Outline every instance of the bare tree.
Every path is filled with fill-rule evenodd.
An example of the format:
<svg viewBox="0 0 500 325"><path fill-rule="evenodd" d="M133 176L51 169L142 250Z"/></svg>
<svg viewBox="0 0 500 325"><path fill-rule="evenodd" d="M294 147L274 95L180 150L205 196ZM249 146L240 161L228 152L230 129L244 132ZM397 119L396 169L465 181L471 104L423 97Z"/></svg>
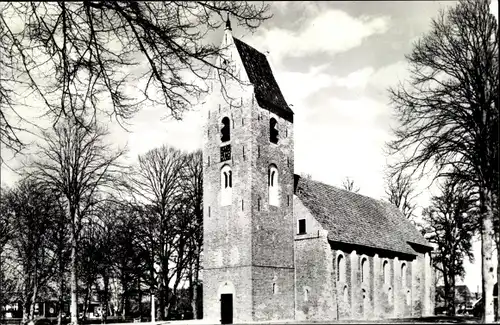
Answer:
<svg viewBox="0 0 500 325"><path fill-rule="evenodd" d="M0 188L0 307L6 304L10 297L11 289L8 284L8 279L6 279L5 253L7 246L13 235L13 231L12 226L9 219L9 206L6 201L5 196L1 194L9 190L4 188ZM0 316L0 320L3 320L3 312Z"/></svg>
<svg viewBox="0 0 500 325"><path fill-rule="evenodd" d="M50 238L49 234L59 212L57 204L57 195L33 180L23 178L18 185L3 197L6 215L12 228L12 235L9 244L8 257L5 262L11 264L10 270L17 282L23 307L23 321L33 320L34 315L34 306L42 290L54 274L57 257L51 251Z"/></svg>
<svg viewBox="0 0 500 325"><path fill-rule="evenodd" d="M222 53L220 47L206 41L207 35L219 28L223 21L223 15L228 13L235 22L249 30L257 28L263 20L270 18L267 13L268 5L264 3L227 1L199 2L180 2L94 1L72 2L26 2L2 4L0 17L1 57L2 78L12 81L32 91L32 95L37 96L56 122L61 116L96 116L96 109L112 116L121 124L132 116L144 101L162 107L175 118L180 118L183 111L191 107L199 96L210 90L203 82L210 74L209 69L226 69L214 65L214 58ZM17 142L15 123L9 123L1 113L3 141L11 147ZM19 98L8 91L12 88L0 88L1 101L11 103L12 113L17 114L14 100ZM131 94L131 85L135 85L141 96ZM106 102L99 107L98 102Z"/></svg>
<svg viewBox="0 0 500 325"><path fill-rule="evenodd" d="M176 218L183 203L182 198L181 178L186 156L180 151L174 148L164 145L164 146L150 150L146 154L139 156L139 163L132 179L134 194L147 203L156 219L157 236L155 236L157 241L155 254L158 259L159 268L158 277L158 284L160 312L159 316L161 320L165 320L168 308L167 304L169 297L168 293L169 283L175 273L175 268L171 268L170 261L174 256L173 255L176 248L174 242L176 238L175 226Z"/></svg>
<svg viewBox="0 0 500 325"><path fill-rule="evenodd" d="M71 322L77 325L77 254L82 218L86 215L95 202L94 197L104 190L116 187L121 165L118 164L118 160L122 155L124 150L112 151L109 145L104 142L107 131L100 126L92 125L86 128L81 127L81 123L75 123L71 118L54 128L53 132L45 132L43 136L46 143L40 146L35 159L27 167L26 171L29 175L57 191L64 198L70 225L70 246L71 256L70 260L71 314Z"/></svg>
<svg viewBox="0 0 500 325"><path fill-rule="evenodd" d="M360 189L360 188L355 185L354 180L353 180L348 177L346 177L342 182L342 187L346 190L356 193L358 193Z"/></svg>
<svg viewBox="0 0 500 325"><path fill-rule="evenodd" d="M203 245L203 177L202 152L199 150L195 152L188 154L186 164L183 173L183 191L185 195L186 209L183 213L189 221L186 227L187 238L189 245L189 251L190 263L189 272L191 299L191 303L194 319L200 318L198 304L199 306L200 291L199 274L201 265L200 262Z"/></svg>
<svg viewBox="0 0 500 325"><path fill-rule="evenodd" d="M415 43L413 51L407 58L410 64L411 76L409 82L389 91L399 120L399 126L394 130L395 140L388 143L389 153L394 154L407 154L408 156L394 166L396 170L406 170L434 175L434 179L445 176L449 176L476 188L479 197L482 226L482 273L484 302L484 321L493 322L493 280L494 264L492 257L494 247L493 207L496 201L495 183L498 179L498 79L499 75L498 54L498 26L494 17L489 11L489 2L484 0L478 1L464 0L446 13L442 11L432 23L432 30Z"/></svg>
<svg viewBox="0 0 500 325"><path fill-rule="evenodd" d="M389 175L386 179L386 189L385 191L389 202L399 208L403 213L406 218L410 220L413 218L416 205L412 202L416 196L413 186L412 180L410 176L398 172L394 175Z"/></svg>
<svg viewBox="0 0 500 325"><path fill-rule="evenodd" d="M446 179L445 183L441 188L442 193L438 196L432 197L432 205L424 210L423 217L426 224L425 230L429 241L437 245L437 250L433 259L434 266L438 271L442 273L444 285L445 299L445 305L449 316L455 315L455 279L459 276L465 276L465 271L463 261L466 256L472 263L474 258L472 250L472 238L478 229L476 198L467 191L465 187L460 185L450 179Z"/></svg>

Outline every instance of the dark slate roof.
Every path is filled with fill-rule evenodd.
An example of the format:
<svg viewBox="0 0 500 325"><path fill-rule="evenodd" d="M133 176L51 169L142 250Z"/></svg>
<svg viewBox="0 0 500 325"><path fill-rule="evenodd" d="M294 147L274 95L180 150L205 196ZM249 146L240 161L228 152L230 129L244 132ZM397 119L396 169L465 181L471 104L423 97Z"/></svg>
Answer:
<svg viewBox="0 0 500 325"><path fill-rule="evenodd" d="M265 55L247 44L233 37L234 42L238 51L249 79L249 80L254 86L255 95L259 106L266 109L291 122L293 122L293 112L287 104L279 87L273 75L272 70Z"/></svg>
<svg viewBox="0 0 500 325"><path fill-rule="evenodd" d="M407 254L416 255L416 252L409 243L426 246L429 251L432 247L421 235L410 221L405 218L398 208L391 204L331 186L295 175L295 193L304 205L328 232L328 239L331 241L363 246Z"/></svg>

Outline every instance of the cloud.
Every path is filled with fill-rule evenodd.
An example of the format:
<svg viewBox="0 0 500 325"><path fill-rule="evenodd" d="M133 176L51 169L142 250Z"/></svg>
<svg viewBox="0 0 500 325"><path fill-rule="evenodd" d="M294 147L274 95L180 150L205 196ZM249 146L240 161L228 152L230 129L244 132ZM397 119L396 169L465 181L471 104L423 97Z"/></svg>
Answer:
<svg viewBox="0 0 500 325"><path fill-rule="evenodd" d="M498 0L491 0L490 5L490 11L495 17L498 23Z"/></svg>
<svg viewBox="0 0 500 325"><path fill-rule="evenodd" d="M359 88L364 89L374 72L374 67L366 67L355 71L349 74L345 77L338 77L334 78L333 82L335 85L351 89Z"/></svg>
<svg viewBox="0 0 500 325"><path fill-rule="evenodd" d="M410 75L409 72L409 64L405 61L398 61L389 65L383 66L375 71L371 74L369 79L368 84L373 87L380 90L385 90L390 87L397 86L400 80L402 83L405 79L406 81Z"/></svg>
<svg viewBox="0 0 500 325"><path fill-rule="evenodd" d="M263 29L260 33L253 37L252 43L258 44L263 48L272 49L271 55L275 61L280 61L284 56L293 57L300 57L318 53L324 53L332 55L347 51L360 45L367 38L373 35L384 33L388 30L389 24L389 17L371 17L365 16L353 17L342 11L330 9L318 14L315 18L304 20L297 30L293 31L279 28Z"/></svg>
<svg viewBox="0 0 500 325"><path fill-rule="evenodd" d="M335 77L323 71L327 70L328 64L310 67L308 72L296 72L282 71L280 68L273 72L284 95L288 102L296 105L303 102L307 97L319 91L332 85L334 78Z"/></svg>

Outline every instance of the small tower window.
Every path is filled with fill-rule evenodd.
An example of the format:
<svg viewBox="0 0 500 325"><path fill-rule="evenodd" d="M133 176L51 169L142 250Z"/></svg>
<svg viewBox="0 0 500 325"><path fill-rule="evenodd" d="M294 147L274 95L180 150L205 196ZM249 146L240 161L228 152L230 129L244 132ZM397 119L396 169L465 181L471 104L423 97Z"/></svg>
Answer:
<svg viewBox="0 0 500 325"><path fill-rule="evenodd" d="M269 204L275 206L279 206L279 186L278 171L277 167L273 164L269 166L268 173L268 177L269 199Z"/></svg>
<svg viewBox="0 0 500 325"><path fill-rule="evenodd" d="M230 140L230 120L227 116L222 119L222 126L223 124L221 131L221 140L222 142L226 142Z"/></svg>
<svg viewBox="0 0 500 325"><path fill-rule="evenodd" d="M273 294L277 294L278 292L278 288L276 283L273 283L273 288L272 286Z"/></svg>
<svg viewBox="0 0 500 325"><path fill-rule="evenodd" d="M346 270L346 268L345 259L343 255L339 255L338 259L337 260L337 281L344 282L345 282Z"/></svg>
<svg viewBox="0 0 500 325"><path fill-rule="evenodd" d="M302 219L298 220L298 233L299 235L304 234L306 234L306 221L305 219Z"/></svg>
<svg viewBox="0 0 500 325"><path fill-rule="evenodd" d="M226 206L231 204L232 194L232 171L230 166L225 164L221 170L221 206Z"/></svg>
<svg viewBox="0 0 500 325"><path fill-rule="evenodd" d="M345 287L344 285L343 294L343 299L344 303L348 303L348 289L347 284Z"/></svg>
<svg viewBox="0 0 500 325"><path fill-rule="evenodd" d="M307 302L308 300L309 290L308 288L304 288L304 301Z"/></svg>
<svg viewBox="0 0 500 325"><path fill-rule="evenodd" d="M279 133L277 129L277 122L275 118L271 118L270 121L270 142L276 144L278 143L278 137Z"/></svg>

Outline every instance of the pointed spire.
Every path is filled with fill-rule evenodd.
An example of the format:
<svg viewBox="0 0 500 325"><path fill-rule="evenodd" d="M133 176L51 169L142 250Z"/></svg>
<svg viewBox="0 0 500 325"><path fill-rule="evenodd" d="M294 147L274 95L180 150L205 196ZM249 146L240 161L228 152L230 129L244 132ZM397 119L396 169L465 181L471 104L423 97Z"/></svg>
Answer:
<svg viewBox="0 0 500 325"><path fill-rule="evenodd" d="M229 13L227 13L226 25L225 29L228 30L232 31L230 30L232 30L231 25L231 23L229 17Z"/></svg>

